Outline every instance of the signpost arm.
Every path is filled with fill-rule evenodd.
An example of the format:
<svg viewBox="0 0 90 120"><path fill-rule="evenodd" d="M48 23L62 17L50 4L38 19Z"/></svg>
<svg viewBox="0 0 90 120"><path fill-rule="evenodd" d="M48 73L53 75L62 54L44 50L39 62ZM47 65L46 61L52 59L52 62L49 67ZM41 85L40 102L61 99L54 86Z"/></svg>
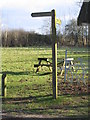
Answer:
<svg viewBox="0 0 90 120"><path fill-rule="evenodd" d="M51 16L51 12L38 12L36 13L32 13L31 16L34 17L46 17Z"/></svg>
<svg viewBox="0 0 90 120"><path fill-rule="evenodd" d="M57 46L56 33L56 14L55 10L52 10L52 66L53 64L52 69L53 69L52 71L52 75L53 89L53 96L56 100L57 96Z"/></svg>

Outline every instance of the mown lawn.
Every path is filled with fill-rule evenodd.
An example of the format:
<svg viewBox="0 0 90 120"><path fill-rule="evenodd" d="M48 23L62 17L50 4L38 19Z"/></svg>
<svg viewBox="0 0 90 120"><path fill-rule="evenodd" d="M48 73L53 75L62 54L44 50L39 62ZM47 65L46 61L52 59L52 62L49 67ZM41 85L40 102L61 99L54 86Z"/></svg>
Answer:
<svg viewBox="0 0 90 120"><path fill-rule="evenodd" d="M43 115L53 117L84 117L82 116L87 117L88 115L88 95L86 94L78 95L62 95L64 94L59 95L57 99L53 99L52 94L52 75L49 69L45 67L42 68L39 73L35 73L36 69L34 68L34 64L38 63L37 57L46 57L51 58L52 56L52 52L51 48L37 48L33 47L35 48L2 48L2 72L7 74L7 97L3 99L2 109L4 113L12 115L30 115ZM67 48L69 54L70 51L69 57L72 56L70 57L74 56L75 58L75 60L78 56L75 52L73 54L72 51L87 51L83 54L80 54L79 53L79 57L81 56L85 56L85 59L88 60L88 49L86 48ZM58 49L58 57L60 58L64 58L65 56L65 52L66 48L62 48ZM49 73L51 74L47 74L48 73Z"/></svg>

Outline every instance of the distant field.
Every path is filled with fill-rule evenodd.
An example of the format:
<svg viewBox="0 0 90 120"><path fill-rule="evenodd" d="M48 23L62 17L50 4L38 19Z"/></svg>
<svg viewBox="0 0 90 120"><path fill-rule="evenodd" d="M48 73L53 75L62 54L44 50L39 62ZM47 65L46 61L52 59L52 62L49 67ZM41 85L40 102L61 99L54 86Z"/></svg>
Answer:
<svg viewBox="0 0 90 120"><path fill-rule="evenodd" d="M36 115L42 115L54 117L71 117L73 116L78 117L82 116L87 117L88 115L88 96L87 94L79 95L62 95L64 94L59 95L57 99L55 100L53 99L52 94L52 74L44 74L46 73L50 73L50 71L48 68L44 67L41 69L39 73L35 73L36 69L34 68L34 64L38 63L37 57L44 57L51 58L52 56L52 49L47 47L48 48L37 48L33 47L35 48L2 48L2 72L7 74L7 96L5 100L4 98L3 105L3 112L13 115L29 115L27 114ZM88 68L88 49L86 48L65 48L64 47L58 49L58 58L62 59L65 58L65 50L67 49L68 53L68 57L73 57L76 61L78 57L83 58L86 62L87 66Z"/></svg>

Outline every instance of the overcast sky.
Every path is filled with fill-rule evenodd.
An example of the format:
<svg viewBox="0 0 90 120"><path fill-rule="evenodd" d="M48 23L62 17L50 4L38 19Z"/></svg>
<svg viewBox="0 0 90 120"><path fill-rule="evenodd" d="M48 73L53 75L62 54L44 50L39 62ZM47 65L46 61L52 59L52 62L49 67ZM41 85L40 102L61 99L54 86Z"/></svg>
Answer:
<svg viewBox="0 0 90 120"><path fill-rule="evenodd" d="M9 29L18 29L20 28L25 30L32 31L30 30L38 32L43 33L42 28L43 24L44 26L45 21L47 22L49 18L32 18L31 15L32 12L41 12L52 11L50 10L54 9L56 10L56 14L57 18L60 18L62 22L61 27L62 29L66 23L67 25L68 20L72 19L73 18L77 19L78 14L79 14L80 8L77 4L77 1L80 1L78 0L0 0L0 11L2 12L0 12L2 20L2 27L5 28L7 27Z"/></svg>

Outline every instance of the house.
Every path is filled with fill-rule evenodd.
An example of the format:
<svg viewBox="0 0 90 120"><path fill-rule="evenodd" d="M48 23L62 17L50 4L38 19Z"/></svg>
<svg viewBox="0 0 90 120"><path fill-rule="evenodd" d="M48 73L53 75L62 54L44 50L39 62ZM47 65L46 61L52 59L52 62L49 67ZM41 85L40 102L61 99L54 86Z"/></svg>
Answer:
<svg viewBox="0 0 90 120"><path fill-rule="evenodd" d="M80 12L78 17L77 22L78 25L82 25L83 23L88 24L90 24L90 2L83 2ZM84 1L85 1L86 0L84 0Z"/></svg>
<svg viewBox="0 0 90 120"><path fill-rule="evenodd" d="M88 46L90 46L90 0L84 0L80 11L79 14L78 18L77 19L77 23L79 26L84 25L86 25L84 24L88 25ZM87 1L89 2L84 2Z"/></svg>

